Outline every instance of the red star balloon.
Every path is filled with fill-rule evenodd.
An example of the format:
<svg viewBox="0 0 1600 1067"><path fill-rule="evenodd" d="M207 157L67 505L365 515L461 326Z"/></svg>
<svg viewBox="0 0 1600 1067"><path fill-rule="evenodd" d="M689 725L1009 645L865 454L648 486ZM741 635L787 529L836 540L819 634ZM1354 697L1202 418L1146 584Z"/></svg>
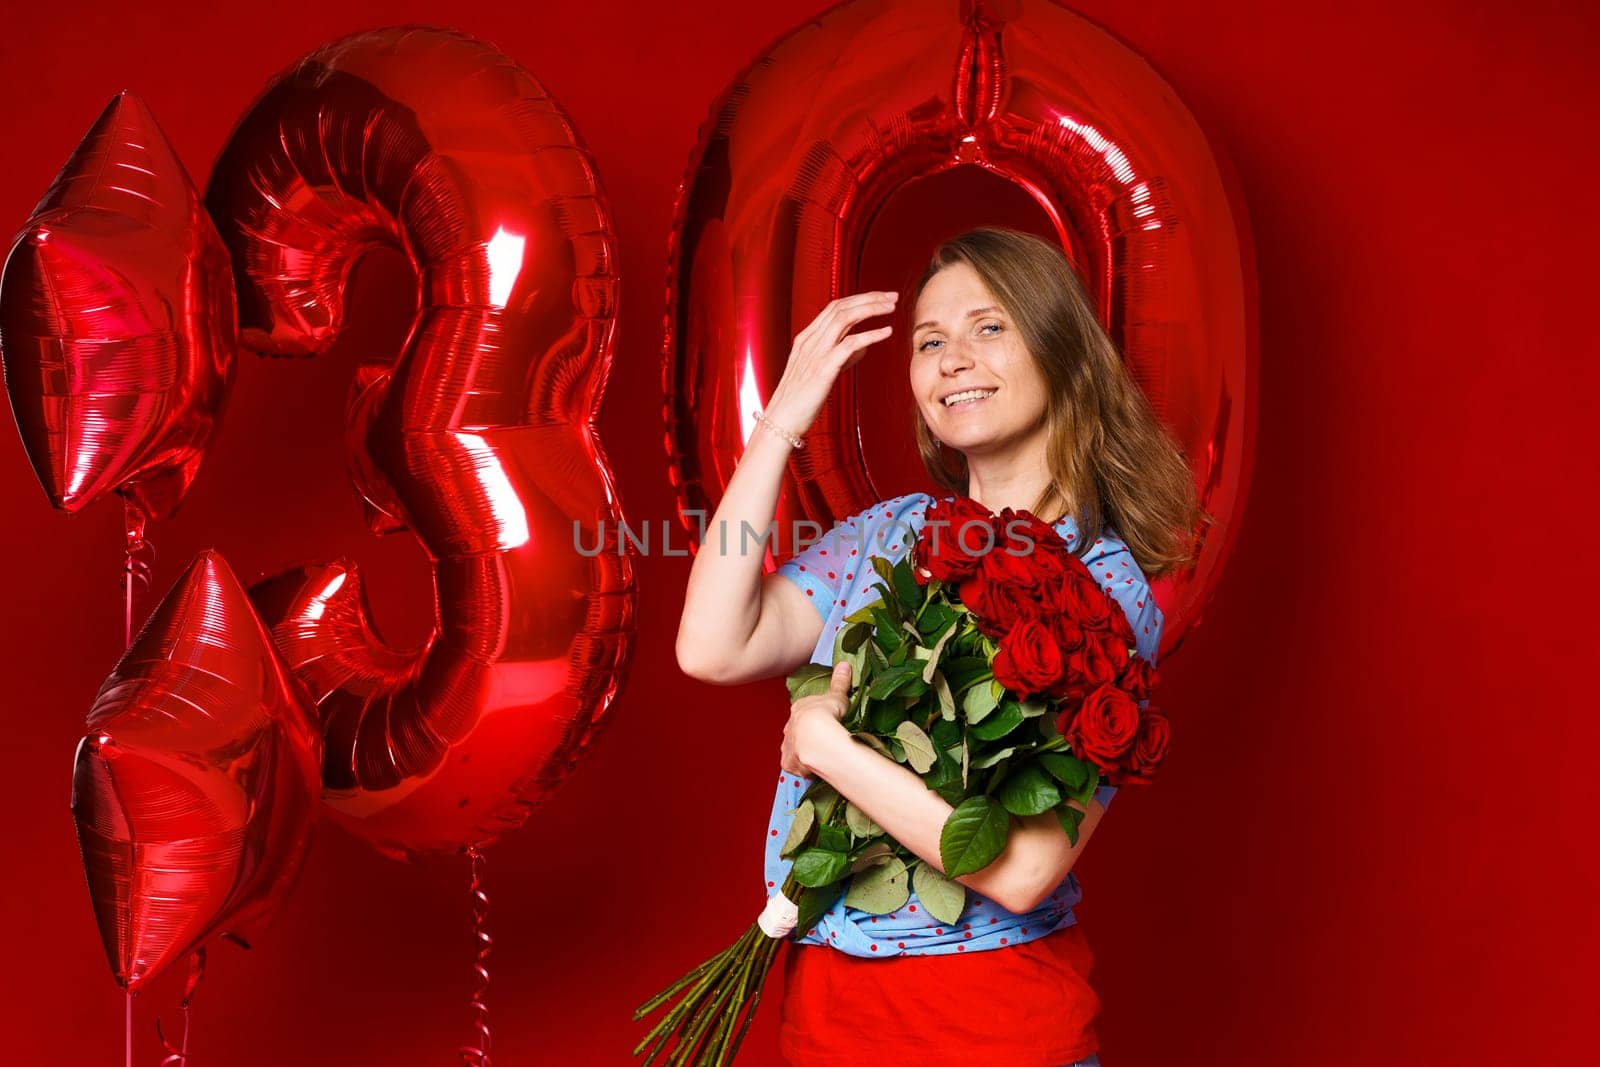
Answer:
<svg viewBox="0 0 1600 1067"><path fill-rule="evenodd" d="M284 663L248 597L220 555L206 550L170 592L99 690L76 754L71 803L91 899L107 956L119 983L132 991L218 933L241 933L272 915L298 874L318 809L322 744L309 696Z"/></svg>
<svg viewBox="0 0 1600 1067"><path fill-rule="evenodd" d="M155 518L170 516L193 481L216 426L233 373L236 333L235 299L229 258L184 169L144 103L126 91L113 99L52 184L12 247L0 285L0 344L7 391L30 461L53 506L74 513L112 490L121 492Z"/></svg>

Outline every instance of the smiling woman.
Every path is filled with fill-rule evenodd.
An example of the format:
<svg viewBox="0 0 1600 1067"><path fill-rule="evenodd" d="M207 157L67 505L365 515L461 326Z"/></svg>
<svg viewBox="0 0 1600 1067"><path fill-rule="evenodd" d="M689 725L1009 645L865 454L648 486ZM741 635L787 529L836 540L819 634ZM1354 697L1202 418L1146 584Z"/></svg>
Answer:
<svg viewBox="0 0 1600 1067"><path fill-rule="evenodd" d="M1027 509L1047 522L1098 578L1126 616L1142 657L1155 664L1163 621L1148 581L1191 560L1200 511L1188 465L1129 376L1073 267L1052 244L1018 232L985 228L964 233L940 246L914 291L908 381L917 411L916 435L925 466L942 486L990 510ZM1071 911L1082 893L1073 870L1116 790L1104 785L1089 802L1075 843L1052 818L1017 833L989 868L961 879L974 894L955 924L932 919L914 890L894 915L871 915L840 901L795 936L788 958L781 1041L787 1059L803 1065L867 1064L900 1054L923 1064L997 1062L1033 1067L1092 1062L1098 999L1087 978L1093 957ZM877 503L847 518L772 574L762 575L762 549L733 551L707 537L692 566L677 643L678 663L688 674L724 685L787 674L807 661L830 665L843 619L874 597L867 556L903 557L935 498L914 492ZM765 884L770 895L784 884L793 864L781 854L800 795L818 777L930 866L942 871L938 839L951 808L908 769L853 740L840 722L800 699L792 707L766 840ZM899 294L875 291L834 300L795 339L790 358L713 518L717 529L770 525L789 453L810 427L842 372L893 331L887 326L851 332L896 308ZM957 987L963 991L964 1029L942 1006ZM839 1025L846 1004L852 1024Z"/></svg>

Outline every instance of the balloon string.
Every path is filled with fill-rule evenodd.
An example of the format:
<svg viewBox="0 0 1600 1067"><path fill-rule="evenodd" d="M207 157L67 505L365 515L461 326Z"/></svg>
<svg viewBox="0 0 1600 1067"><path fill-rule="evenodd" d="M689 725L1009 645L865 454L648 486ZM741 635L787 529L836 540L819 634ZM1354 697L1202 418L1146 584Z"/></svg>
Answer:
<svg viewBox="0 0 1600 1067"><path fill-rule="evenodd" d="M190 1026L190 1004L196 989L204 973L206 950L203 946L191 954L189 972L181 1005L182 1019L180 1046L173 1046L166 1037L159 1016L156 1021L157 1037L168 1054L162 1059L160 1067L187 1067Z"/></svg>
<svg viewBox="0 0 1600 1067"><path fill-rule="evenodd" d="M130 499L125 498L125 560L122 584L124 591L124 648L132 644L135 591L144 592L150 588L155 559L155 547L145 536L147 516L142 507Z"/></svg>
<svg viewBox="0 0 1600 1067"><path fill-rule="evenodd" d="M482 886L483 854L474 846L468 846L467 852L471 860L471 891L473 899L474 935L478 947L474 967L477 980L471 1003L477 1039L476 1045L467 1045L460 1048L462 1062L470 1067L491 1067L490 1054L491 1039L485 995L490 978L486 960L492 945L492 939L485 929L489 903L487 895Z"/></svg>
<svg viewBox="0 0 1600 1067"><path fill-rule="evenodd" d="M133 1027L133 994L131 990L125 990L125 1024L124 1033L125 1055L125 1067L132 1067L133 1063L132 1035Z"/></svg>

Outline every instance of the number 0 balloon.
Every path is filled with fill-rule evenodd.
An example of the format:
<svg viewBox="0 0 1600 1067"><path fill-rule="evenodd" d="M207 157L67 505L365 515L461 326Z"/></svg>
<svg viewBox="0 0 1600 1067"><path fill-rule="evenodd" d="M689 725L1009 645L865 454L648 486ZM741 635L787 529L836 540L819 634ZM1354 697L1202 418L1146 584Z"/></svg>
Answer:
<svg viewBox="0 0 1600 1067"><path fill-rule="evenodd" d="M617 279L611 222L592 163L561 110L534 79L493 48L462 35L411 27L358 34L321 48L277 79L242 119L214 168L206 201L234 261L244 345L271 354L313 355L327 349L344 319L344 284L353 259L376 243L402 249L417 270L419 305L399 358L365 368L350 422L358 453L352 467L376 529L410 528L433 560L437 626L421 650L388 649L373 632L355 568L344 561L297 569L251 591L319 706L325 740L324 795L340 823L397 857L484 844L513 826L566 777L605 716L631 652L634 600L632 562L614 551L580 554L573 524L616 531L621 516L609 468L593 426L609 367Z"/></svg>
<svg viewBox="0 0 1600 1067"><path fill-rule="evenodd" d="M856 289L866 231L891 194L917 179L961 166L980 167L1027 190L1053 222L1062 246L1081 268L1134 377L1190 459L1203 506L1215 517L1194 570L1155 585L1166 616L1162 655L1171 652L1194 623L1232 545L1249 478L1255 402L1252 288L1247 248L1216 159L1196 122L1175 93L1142 59L1090 22L1047 0L857 0L835 7L796 30L751 64L717 102L691 162L674 231L664 374L668 448L682 509L714 510L750 430L752 410L762 406L782 373L792 338L829 300ZM891 493L874 484L858 429L862 415L911 426L911 394L868 397L857 392L852 369L821 413L796 464L779 520L833 521ZM947 234L930 219L927 253Z"/></svg>

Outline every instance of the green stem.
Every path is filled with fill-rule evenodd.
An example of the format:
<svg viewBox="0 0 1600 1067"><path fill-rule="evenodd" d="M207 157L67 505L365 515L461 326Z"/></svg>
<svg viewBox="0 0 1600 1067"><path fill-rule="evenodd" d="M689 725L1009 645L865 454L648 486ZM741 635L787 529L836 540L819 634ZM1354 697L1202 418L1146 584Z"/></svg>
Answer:
<svg viewBox="0 0 1600 1067"><path fill-rule="evenodd" d="M746 1008L752 992L752 980L757 990L766 976L771 957L768 946L774 943L772 939L767 939L765 944L753 946L743 963L735 979L737 994L729 1010L723 1013L708 1044L707 1053L701 1062L706 1067L722 1067L723 1063L732 1058L729 1042L735 1025Z"/></svg>
<svg viewBox="0 0 1600 1067"><path fill-rule="evenodd" d="M674 1032L685 1015L692 1010L702 998L706 989L723 969L744 940L743 934L736 944L721 952L701 968L703 976L692 985L682 998L645 1037L634 1050L634 1055L638 1055L647 1045L654 1044L645 1062L645 1067L651 1062Z"/></svg>
<svg viewBox="0 0 1600 1067"><path fill-rule="evenodd" d="M679 991L703 975L722 956L720 952L677 980L670 986L658 993L634 1012L633 1018L636 1022L649 1014Z"/></svg>
<svg viewBox="0 0 1600 1067"><path fill-rule="evenodd" d="M738 984L730 974L713 991L710 999L685 1026L669 1063L683 1067L695 1061L695 1050L705 1032L719 1017L724 1005L733 994Z"/></svg>
<svg viewBox="0 0 1600 1067"><path fill-rule="evenodd" d="M778 948L777 941L771 941L767 946L763 946L764 955L759 971L759 977L756 981L748 1010L737 1034L732 1041L729 1056L731 1062L742 1042L757 1012L762 995L764 980L772 965ZM796 951L792 946L788 951Z"/></svg>

